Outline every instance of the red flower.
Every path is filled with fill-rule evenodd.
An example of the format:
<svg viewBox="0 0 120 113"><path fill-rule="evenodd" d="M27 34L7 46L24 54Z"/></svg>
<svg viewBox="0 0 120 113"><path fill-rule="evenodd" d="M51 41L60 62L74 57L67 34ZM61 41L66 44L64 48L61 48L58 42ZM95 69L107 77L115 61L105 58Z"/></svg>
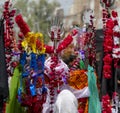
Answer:
<svg viewBox="0 0 120 113"><path fill-rule="evenodd" d="M73 39L71 35L68 35L58 46L57 52L60 52L64 49L71 43Z"/></svg>
<svg viewBox="0 0 120 113"><path fill-rule="evenodd" d="M78 112L79 113L84 113L84 110L83 109L79 109Z"/></svg>
<svg viewBox="0 0 120 113"><path fill-rule="evenodd" d="M114 22L111 18L107 20L106 24L106 28L108 28L113 29L114 25Z"/></svg>
<svg viewBox="0 0 120 113"><path fill-rule="evenodd" d="M114 32L114 36L119 37L120 37L120 33L118 32Z"/></svg>
<svg viewBox="0 0 120 113"><path fill-rule="evenodd" d="M109 95L106 95L102 97L102 109L103 109L102 113L112 113L111 108L110 102L110 98Z"/></svg>
<svg viewBox="0 0 120 113"><path fill-rule="evenodd" d="M42 44L40 40L38 38L36 41L36 47L38 50L42 50Z"/></svg>
<svg viewBox="0 0 120 113"><path fill-rule="evenodd" d="M113 92L113 98L114 98L119 94L117 92Z"/></svg>
<svg viewBox="0 0 120 113"><path fill-rule="evenodd" d="M113 40L109 38L105 38L104 43L103 47L104 45L104 52L108 53L106 52L112 52L113 46Z"/></svg>
<svg viewBox="0 0 120 113"><path fill-rule="evenodd" d="M22 32L24 36L29 32L30 32L30 29L26 22L24 21L22 15L20 14L16 16L15 19L16 22L19 27L21 32Z"/></svg>
<svg viewBox="0 0 120 113"><path fill-rule="evenodd" d="M103 74L105 78L110 79L111 77L112 71L111 70L111 66L109 65L104 65L103 68Z"/></svg>
<svg viewBox="0 0 120 113"><path fill-rule="evenodd" d="M106 28L106 33L105 31L106 35L112 36L113 34L113 30L112 29L114 28Z"/></svg>
<svg viewBox="0 0 120 113"><path fill-rule="evenodd" d="M110 54L107 54L104 58L103 60L105 65L106 64L111 65L112 61L112 58Z"/></svg>
<svg viewBox="0 0 120 113"><path fill-rule="evenodd" d="M54 52L53 47L48 45L44 45L45 49L46 49L46 53L49 53L50 54ZM38 46L39 46L39 45L38 44Z"/></svg>
<svg viewBox="0 0 120 113"><path fill-rule="evenodd" d="M72 30L72 35L74 36L79 32L75 29Z"/></svg>
<svg viewBox="0 0 120 113"><path fill-rule="evenodd" d="M118 25L118 21L116 20L114 20L114 25Z"/></svg>
<svg viewBox="0 0 120 113"><path fill-rule="evenodd" d="M23 40L24 36L22 32L19 32L18 35L21 40L22 38Z"/></svg>
<svg viewBox="0 0 120 113"><path fill-rule="evenodd" d="M118 15L116 11L112 11L112 15L114 18L118 17Z"/></svg>
<svg viewBox="0 0 120 113"><path fill-rule="evenodd" d="M112 49L114 49L110 46L106 46L104 43L105 48L104 46L104 52L107 53L112 52Z"/></svg>

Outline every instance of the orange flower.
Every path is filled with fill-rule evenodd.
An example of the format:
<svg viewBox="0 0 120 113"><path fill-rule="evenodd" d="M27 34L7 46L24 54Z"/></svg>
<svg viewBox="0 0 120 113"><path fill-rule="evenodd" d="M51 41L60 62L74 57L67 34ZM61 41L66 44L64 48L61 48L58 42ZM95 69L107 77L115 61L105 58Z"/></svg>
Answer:
<svg viewBox="0 0 120 113"><path fill-rule="evenodd" d="M76 89L82 89L87 86L88 86L88 82L86 73L85 72L87 71L83 70L74 70L76 71L71 71L70 73L70 77L68 78L68 82L70 86Z"/></svg>

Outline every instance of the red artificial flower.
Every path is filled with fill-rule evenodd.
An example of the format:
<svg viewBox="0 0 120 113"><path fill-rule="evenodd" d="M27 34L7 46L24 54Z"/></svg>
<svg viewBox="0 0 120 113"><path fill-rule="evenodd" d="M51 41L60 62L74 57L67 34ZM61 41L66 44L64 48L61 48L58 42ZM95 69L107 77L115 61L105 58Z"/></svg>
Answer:
<svg viewBox="0 0 120 113"><path fill-rule="evenodd" d="M104 73L104 78L109 79L111 78L111 74L107 73Z"/></svg>
<svg viewBox="0 0 120 113"><path fill-rule="evenodd" d="M112 11L112 15L114 18L118 17L118 13L116 11Z"/></svg>
<svg viewBox="0 0 120 113"><path fill-rule="evenodd" d="M112 71L111 70L111 66L109 65L104 65L103 68L103 74L105 78L110 79L111 77Z"/></svg>
<svg viewBox="0 0 120 113"><path fill-rule="evenodd" d="M106 32L104 39L104 41L108 41L108 39L111 40L112 43L112 38L113 40L112 35L108 34L111 32L107 33Z"/></svg>
<svg viewBox="0 0 120 113"><path fill-rule="evenodd" d="M116 68L120 68L119 64L120 60L120 58L115 58L114 61L114 67Z"/></svg>
<svg viewBox="0 0 120 113"><path fill-rule="evenodd" d="M107 20L106 24L106 28L108 28L113 29L114 25L114 22L111 18Z"/></svg>
<svg viewBox="0 0 120 113"><path fill-rule="evenodd" d="M22 15L20 14L16 16L15 19L16 22L19 27L21 32L22 32L24 36L29 32L30 32L30 29L26 22L24 21Z"/></svg>
<svg viewBox="0 0 120 113"><path fill-rule="evenodd" d="M21 105L25 107L31 107L32 105L32 96L24 94L24 98L23 96L22 99Z"/></svg>
<svg viewBox="0 0 120 113"><path fill-rule="evenodd" d="M71 35L68 35L58 46L57 52L59 52L66 48L72 41L73 39Z"/></svg>
<svg viewBox="0 0 120 113"><path fill-rule="evenodd" d="M84 110L82 108L78 110L78 113L84 113Z"/></svg>
<svg viewBox="0 0 120 113"><path fill-rule="evenodd" d="M111 65L112 61L112 59L111 54L108 54L104 57L103 62L104 60L104 64Z"/></svg>
<svg viewBox="0 0 120 113"><path fill-rule="evenodd" d="M37 38L36 43L36 47L38 50L42 50L42 44L39 38L38 40Z"/></svg>
<svg viewBox="0 0 120 113"><path fill-rule="evenodd" d="M46 50L45 52L50 54L54 52L53 47L48 45L44 45L44 46ZM38 44L38 46L39 46L39 45Z"/></svg>
<svg viewBox="0 0 120 113"><path fill-rule="evenodd" d="M24 36L22 32L19 32L18 35L21 40L22 38L23 40Z"/></svg>
<svg viewBox="0 0 120 113"><path fill-rule="evenodd" d="M104 52L108 53L106 52L112 52L113 46L113 40L111 39L105 38L104 43L103 47L104 45Z"/></svg>
<svg viewBox="0 0 120 113"><path fill-rule="evenodd" d="M114 25L118 25L118 21L116 20L114 20Z"/></svg>
<svg viewBox="0 0 120 113"><path fill-rule="evenodd" d="M112 29L114 28L106 28L106 32L105 30L106 35L112 36L113 34L113 30Z"/></svg>
<svg viewBox="0 0 120 113"><path fill-rule="evenodd" d="M106 46L104 43L104 52L107 53L113 52L112 51L113 48L110 46Z"/></svg>
<svg viewBox="0 0 120 113"><path fill-rule="evenodd" d="M86 102L88 98L80 98L79 101L85 103ZM83 73L84 75L84 70Z"/></svg>
<svg viewBox="0 0 120 113"><path fill-rule="evenodd" d="M112 113L111 108L110 102L110 98L109 95L106 95L102 97L102 109L103 109L102 113Z"/></svg>
<svg viewBox="0 0 120 113"><path fill-rule="evenodd" d="M74 29L72 31L72 35L75 36L78 32L78 30Z"/></svg>
<svg viewBox="0 0 120 113"><path fill-rule="evenodd" d="M120 32L115 32L113 33L115 37L120 37Z"/></svg>
<svg viewBox="0 0 120 113"><path fill-rule="evenodd" d="M113 92L113 95L112 95L114 99L118 94L117 92Z"/></svg>

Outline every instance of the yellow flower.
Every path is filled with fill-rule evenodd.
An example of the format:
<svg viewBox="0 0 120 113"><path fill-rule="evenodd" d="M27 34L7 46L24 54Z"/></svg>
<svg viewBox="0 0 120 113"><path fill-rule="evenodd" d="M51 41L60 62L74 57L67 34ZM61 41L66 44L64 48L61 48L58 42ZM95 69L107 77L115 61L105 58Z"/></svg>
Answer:
<svg viewBox="0 0 120 113"><path fill-rule="evenodd" d="M30 50L32 51L29 51L37 54L44 54L45 52L44 43L43 38L43 34L42 33L38 33L28 32L26 36L25 37L25 38L22 43L22 46L25 48L23 49ZM36 43L36 41L38 40L38 38L41 43L41 49L37 48Z"/></svg>

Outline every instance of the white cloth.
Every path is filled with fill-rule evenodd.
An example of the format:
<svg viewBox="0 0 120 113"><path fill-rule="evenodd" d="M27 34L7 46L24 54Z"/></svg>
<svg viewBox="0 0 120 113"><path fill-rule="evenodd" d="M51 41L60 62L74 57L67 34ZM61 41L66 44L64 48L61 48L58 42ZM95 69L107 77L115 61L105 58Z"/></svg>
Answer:
<svg viewBox="0 0 120 113"><path fill-rule="evenodd" d="M80 90L77 90L72 88L68 85L64 84L66 85L62 85L64 86L60 87L60 90L66 90L68 89L70 91L74 94L77 99L82 98L89 97L90 96L90 92L88 87L86 87ZM50 103L49 105L50 101L50 98L49 89L47 90L48 92L46 101L43 105L43 109L42 113L49 113ZM55 100L56 102L57 95L56 90L57 92L57 87L55 90ZM68 97L68 96L69 95L65 96ZM61 91L61 92L62 92L63 91Z"/></svg>
<svg viewBox="0 0 120 113"><path fill-rule="evenodd" d="M55 70L56 74L58 71L60 75L63 76L67 75L69 71L69 69L67 65L62 61L63 60L59 58L58 60L58 64L56 65ZM49 77L52 70L50 68L51 64L53 64L54 63L51 58L50 56L45 62L45 74Z"/></svg>
<svg viewBox="0 0 120 113"><path fill-rule="evenodd" d="M78 103L77 99L73 93L71 91L67 90L63 90L58 94L57 99L55 103L54 109L54 113L78 113Z"/></svg>

